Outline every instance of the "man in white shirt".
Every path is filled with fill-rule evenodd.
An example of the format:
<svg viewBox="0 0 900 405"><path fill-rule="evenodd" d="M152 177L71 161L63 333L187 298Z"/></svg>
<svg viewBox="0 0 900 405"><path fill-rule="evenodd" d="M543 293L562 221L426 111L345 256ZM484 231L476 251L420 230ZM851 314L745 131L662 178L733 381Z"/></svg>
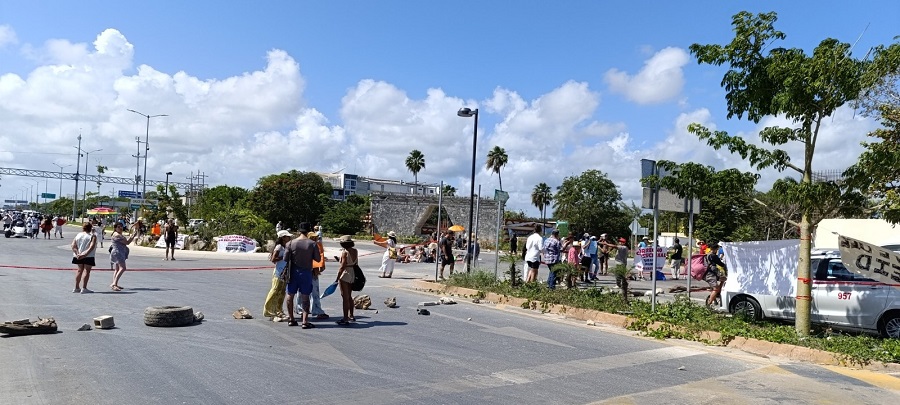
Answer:
<svg viewBox="0 0 900 405"><path fill-rule="evenodd" d="M534 228L534 232L527 238L525 245L525 259L528 269L528 273L524 281L527 283L537 281L538 270L541 260L541 252L543 248L543 237L541 236L542 226L537 223Z"/></svg>

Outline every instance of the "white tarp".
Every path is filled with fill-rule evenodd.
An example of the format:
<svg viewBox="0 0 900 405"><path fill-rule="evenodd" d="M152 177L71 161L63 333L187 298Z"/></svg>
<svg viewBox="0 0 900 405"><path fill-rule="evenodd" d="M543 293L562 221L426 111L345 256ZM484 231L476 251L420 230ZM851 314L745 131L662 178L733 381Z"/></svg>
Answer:
<svg viewBox="0 0 900 405"><path fill-rule="evenodd" d="M254 239L240 235L226 235L217 237L217 252L242 253L254 253L258 245Z"/></svg>
<svg viewBox="0 0 900 405"><path fill-rule="evenodd" d="M724 255L724 260L727 267L727 280L723 288L724 292L742 292L755 294L781 296L795 296L797 273L799 257L799 240L777 240L766 241L723 243Z"/></svg>
<svg viewBox="0 0 900 405"><path fill-rule="evenodd" d="M865 277L887 284L898 286L900 282L900 255L890 250L853 238L843 235L839 235L838 240L841 256L841 260L848 269Z"/></svg>

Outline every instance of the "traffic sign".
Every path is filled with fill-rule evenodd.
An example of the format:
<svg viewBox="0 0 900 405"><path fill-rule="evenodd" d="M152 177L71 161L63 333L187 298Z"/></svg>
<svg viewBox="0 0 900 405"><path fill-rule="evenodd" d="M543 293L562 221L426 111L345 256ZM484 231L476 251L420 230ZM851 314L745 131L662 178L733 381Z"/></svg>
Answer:
<svg viewBox="0 0 900 405"><path fill-rule="evenodd" d="M41 198L43 198L48 199L46 198L52 199L56 198L56 194L52 193L41 193Z"/></svg>
<svg viewBox="0 0 900 405"><path fill-rule="evenodd" d="M141 192L130 191L124 190L119 190L118 193L118 197L127 198L138 199L143 198L143 193Z"/></svg>

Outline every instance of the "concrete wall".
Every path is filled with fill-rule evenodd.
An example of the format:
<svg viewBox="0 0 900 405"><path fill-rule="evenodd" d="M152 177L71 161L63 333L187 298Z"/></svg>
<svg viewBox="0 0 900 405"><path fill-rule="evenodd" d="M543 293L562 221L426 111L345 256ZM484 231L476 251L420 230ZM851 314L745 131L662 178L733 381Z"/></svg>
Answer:
<svg viewBox="0 0 900 405"><path fill-rule="evenodd" d="M372 205L371 209L373 226L376 233L383 235L390 231L394 231L401 235L418 235L421 228L433 212L438 209L438 196L420 196L381 194L372 194L371 199ZM485 241L494 241L496 237L498 204L495 200L482 198L478 210L478 239ZM468 228L469 198L461 197L443 197L442 205L453 223Z"/></svg>

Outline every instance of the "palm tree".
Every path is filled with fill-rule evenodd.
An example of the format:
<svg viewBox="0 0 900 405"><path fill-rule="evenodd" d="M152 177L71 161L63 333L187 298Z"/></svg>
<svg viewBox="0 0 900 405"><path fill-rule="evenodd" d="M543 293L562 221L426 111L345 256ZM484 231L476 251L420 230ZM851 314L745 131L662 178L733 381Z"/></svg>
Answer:
<svg viewBox="0 0 900 405"><path fill-rule="evenodd" d="M542 225L545 221L545 211L547 206L549 205L553 198L550 187L545 183L542 182L536 185L531 195L532 203L537 208L541 211Z"/></svg>
<svg viewBox="0 0 900 405"><path fill-rule="evenodd" d="M456 188L450 185L445 184L443 187L442 194L445 196L455 196L456 190Z"/></svg>
<svg viewBox="0 0 900 405"><path fill-rule="evenodd" d="M498 146L494 146L494 148L488 152L486 164L486 167L498 175L499 185L502 192L502 179L500 175L501 168L507 164L508 160L508 156L506 153L505 149Z"/></svg>
<svg viewBox="0 0 900 405"><path fill-rule="evenodd" d="M104 175L107 169L108 171L108 166L98 165L97 167L98 179L97 183L98 191L98 196L99 194L101 185L101 181L99 181L99 176Z"/></svg>
<svg viewBox="0 0 900 405"><path fill-rule="evenodd" d="M416 188L418 188L417 174L423 169L425 168L425 160L424 156L421 151L414 149L410 153L405 162L406 166L409 171L413 173L415 180Z"/></svg>

